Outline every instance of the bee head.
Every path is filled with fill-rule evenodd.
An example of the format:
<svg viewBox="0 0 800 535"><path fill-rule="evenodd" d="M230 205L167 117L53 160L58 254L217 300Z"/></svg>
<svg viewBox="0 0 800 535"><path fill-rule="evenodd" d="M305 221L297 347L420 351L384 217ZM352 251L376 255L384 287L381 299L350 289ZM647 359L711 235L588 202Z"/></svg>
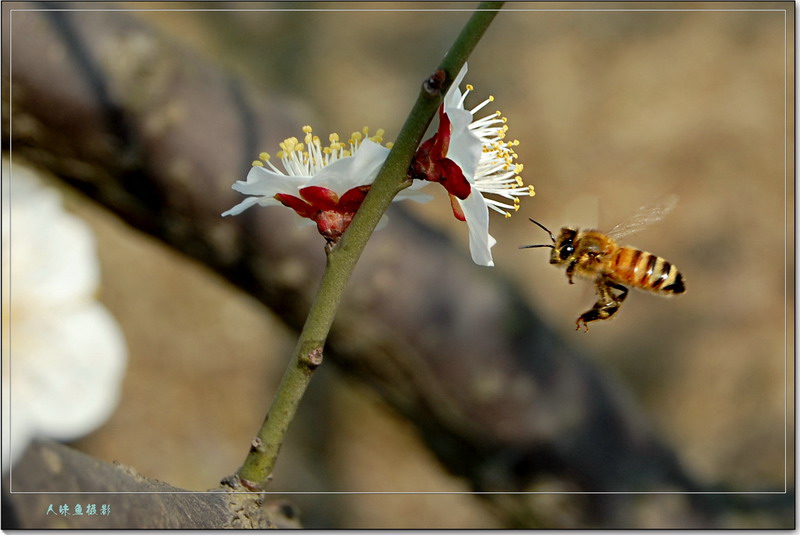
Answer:
<svg viewBox="0 0 800 535"><path fill-rule="evenodd" d="M574 252L574 243L578 230L566 227L561 229L561 231L557 239L554 239L554 245L550 260L550 264L562 264L568 261Z"/></svg>

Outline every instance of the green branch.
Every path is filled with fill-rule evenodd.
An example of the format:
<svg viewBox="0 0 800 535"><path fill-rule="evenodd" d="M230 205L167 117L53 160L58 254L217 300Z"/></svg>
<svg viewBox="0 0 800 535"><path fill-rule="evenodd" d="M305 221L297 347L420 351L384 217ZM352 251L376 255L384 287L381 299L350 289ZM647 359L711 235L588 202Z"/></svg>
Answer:
<svg viewBox="0 0 800 535"><path fill-rule="evenodd" d="M329 251L326 267L316 296L290 362L281 381L268 413L244 463L237 473L238 479L246 488L254 491L263 490L270 480L284 437L314 371L322 361L322 350L347 282L370 236L394 197L408 185L407 172L412 159L449 86L501 7L504 2L483 2L469 20L433 76L425 83L384 165L375 180L369 193L339 243Z"/></svg>

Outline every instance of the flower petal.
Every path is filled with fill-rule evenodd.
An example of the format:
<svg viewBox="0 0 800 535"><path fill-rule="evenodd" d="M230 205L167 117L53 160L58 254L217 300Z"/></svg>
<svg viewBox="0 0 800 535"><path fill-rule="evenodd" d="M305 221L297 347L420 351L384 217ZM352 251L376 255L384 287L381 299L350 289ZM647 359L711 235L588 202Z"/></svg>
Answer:
<svg viewBox="0 0 800 535"><path fill-rule="evenodd" d="M433 199L432 195L419 191L430 184L430 182L423 180L414 180L411 185L403 190L395 196L394 201L407 200L411 200L422 203L427 202Z"/></svg>
<svg viewBox="0 0 800 535"><path fill-rule="evenodd" d="M462 82L468 71L468 64L465 63L455 78L450 88L444 98L444 104L446 108L450 107L454 108L458 106L462 96L460 89L460 85Z"/></svg>
<svg viewBox="0 0 800 535"><path fill-rule="evenodd" d="M88 433L106 421L116 406L119 398L121 381L125 371L127 351L122 333L110 313L98 302L89 302L84 306L72 310L70 315L45 314L15 329L17 354L11 366L12 416L14 423L28 417L35 435L60 440L72 440ZM24 349L24 361L20 358Z"/></svg>
<svg viewBox="0 0 800 535"><path fill-rule="evenodd" d="M248 173L246 181L238 181L233 184L232 189L243 194L263 196L271 198L277 193L287 193L294 194L298 192L299 188L305 185L310 178L306 176L286 175L272 171L264 167L253 166Z"/></svg>
<svg viewBox="0 0 800 535"><path fill-rule="evenodd" d="M366 138L353 156L338 160L328 165L313 177L306 185L311 186L318 185L332 190L341 194L355 187L372 184L388 155L389 149Z"/></svg>
<svg viewBox="0 0 800 535"><path fill-rule="evenodd" d="M230 209L226 211L221 214L223 216L236 215L240 214L252 206L258 204L265 205L260 201L264 200L265 201L270 199L266 197L247 197L241 202ZM269 204L274 204L272 203L266 203Z"/></svg>
<svg viewBox="0 0 800 535"><path fill-rule="evenodd" d="M497 242L488 233L489 218L487 205L479 191L473 188L471 193L465 200L458 200L465 216L469 232L469 242L472 259L476 264L490 267L494 265L491 253L491 247Z"/></svg>

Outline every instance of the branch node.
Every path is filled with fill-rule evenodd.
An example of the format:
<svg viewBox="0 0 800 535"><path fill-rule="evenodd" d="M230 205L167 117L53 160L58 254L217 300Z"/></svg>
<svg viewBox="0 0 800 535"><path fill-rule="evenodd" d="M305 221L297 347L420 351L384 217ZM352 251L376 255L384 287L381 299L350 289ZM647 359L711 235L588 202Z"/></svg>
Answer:
<svg viewBox="0 0 800 535"><path fill-rule="evenodd" d="M323 359L323 351L321 347L317 347L304 355L302 361L308 369L313 370L317 368L322 363Z"/></svg>
<svg viewBox="0 0 800 535"><path fill-rule="evenodd" d="M263 485L261 485L255 482L239 477L238 478L242 486L252 492L261 492L266 485L272 479L272 475L268 476Z"/></svg>
<svg viewBox="0 0 800 535"><path fill-rule="evenodd" d="M263 452L264 450L264 445L262 439L259 437L255 437L251 442L250 451L253 452Z"/></svg>
<svg viewBox="0 0 800 535"><path fill-rule="evenodd" d="M425 93L432 97L440 96L443 85L446 78L446 72L442 69L437 69L430 77L423 82L423 89Z"/></svg>

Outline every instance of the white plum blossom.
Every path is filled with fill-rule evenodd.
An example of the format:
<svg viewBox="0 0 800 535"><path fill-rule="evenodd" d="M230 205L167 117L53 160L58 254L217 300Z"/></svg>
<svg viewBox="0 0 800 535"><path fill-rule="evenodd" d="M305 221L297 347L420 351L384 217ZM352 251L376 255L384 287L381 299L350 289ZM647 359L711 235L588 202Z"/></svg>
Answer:
<svg viewBox="0 0 800 535"><path fill-rule="evenodd" d="M3 420L4 470L19 459L30 442L35 439L73 440L91 432L104 423L117 405L127 361L127 349L121 330L108 310L96 300L100 274L93 235L86 224L63 209L59 191L44 185L32 169L15 163L12 167L4 159L4 188L11 202L4 207L3 244L4 297L3 302Z"/></svg>
<svg viewBox="0 0 800 535"><path fill-rule="evenodd" d="M259 160L255 161L245 181L237 181L231 188L249 197L221 215L236 215L257 204L261 206L287 206L303 217L310 219L316 223L319 231L330 243L335 243L346 229L388 156L390 147L382 145L383 130L378 130L375 136L370 137L368 128L352 134L347 143L341 142L338 134L331 134L329 138L330 144L323 147L319 137L313 135L311 126L305 126L303 143L293 137L282 141L277 157L283 170L273 164L269 153L262 153ZM422 202L431 197L418 191L424 184L415 183L396 196L394 200L412 199Z"/></svg>
<svg viewBox="0 0 800 535"><path fill-rule="evenodd" d="M489 208L510 218L511 212L519 209L519 196L534 196L533 186L526 186L519 175L523 169L523 165L514 163L517 156L513 148L518 145L518 141L506 142L504 138L507 130L506 119L497 112L476 120L474 115L495 99L491 96L470 110L465 108L466 97L474 88L469 84L463 94L459 87L467 72L466 63L445 96L439 114L440 122L437 134L421 146L412 168L415 172L415 178L440 182L451 195L452 207L457 218L466 221L469 232L470 253L474 262L484 266L494 266L491 250L496 241L488 232Z"/></svg>

